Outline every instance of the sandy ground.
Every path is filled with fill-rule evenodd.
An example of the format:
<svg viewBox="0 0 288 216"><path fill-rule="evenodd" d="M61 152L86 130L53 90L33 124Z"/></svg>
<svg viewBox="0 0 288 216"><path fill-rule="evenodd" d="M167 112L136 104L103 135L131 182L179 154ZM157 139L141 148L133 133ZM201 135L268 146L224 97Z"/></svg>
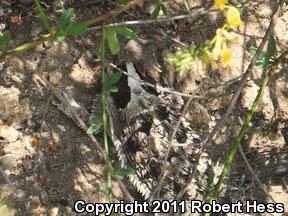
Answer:
<svg viewBox="0 0 288 216"><path fill-rule="evenodd" d="M67 39L67 44L46 43L24 54L0 64L0 159L2 167L17 189L14 193L2 176L0 182L0 191L3 197L8 198L13 213L6 215L74 215L71 207L76 200L83 199L88 202L107 202L103 190L105 186L105 177L104 162L87 136L68 118L52 104L53 95L35 81L35 74L41 74L51 81L58 88L65 91L90 111L94 97L99 91L99 73L98 50L99 32L90 32L84 36ZM237 88L238 81L226 84L230 80L242 74L251 59L250 47L258 45L269 23L269 19L275 5L263 3L249 8L243 12L244 25L237 32L237 41L231 45L233 49L233 67L224 69L197 71L193 71L182 82L176 77L176 89L187 92L195 91L202 95L223 93L221 96L200 104L208 113L203 113L196 103L190 109L196 125L200 125L209 131L215 122L224 114L229 100ZM242 146L251 165L257 171L262 169L267 165L277 163L283 158L287 160L288 126L288 103L287 68L275 73L262 99L260 106ZM217 171L222 165L223 158L240 127L241 120L255 96L260 84L262 71L255 69L242 94L233 114L213 144L208 147L205 153ZM213 37L217 28L223 24L223 16L219 13L213 13L191 20L184 20L155 25L156 28L179 40L188 44L203 44ZM221 202L233 202L239 200L255 199L261 202L270 202L268 198L255 183L247 179L249 172L239 154L227 179L221 195ZM4 11L11 11L1 17L12 35L11 48L39 35L43 30L39 21L26 6L17 3L9 7L4 7ZM141 38L155 42L142 49L152 49L164 72L160 76L160 81L171 72L165 63L165 52L175 50L179 45L165 39L146 26L138 26L133 29ZM275 175L275 166L262 181L276 201L286 204L286 213L288 210L287 175ZM96 14L101 14L114 6L109 4L92 4L88 6L82 0L75 8L77 19L81 20ZM288 23L288 11L278 19L274 34L278 42L278 51L283 50L287 45ZM173 15L184 13L182 1L170 1L169 7ZM150 10L137 8L130 11L140 19L148 19ZM200 1L190 1L191 8L210 8L214 4ZM115 182L114 193L115 201L126 198ZM18 25L10 23L10 17L22 13L23 22ZM127 57L122 52L117 57L109 58L110 62L118 63ZM55 10L60 8L55 3L49 10L49 16L55 20ZM134 20L129 15L123 14L113 21ZM140 195L128 186L136 199L142 199ZM73 6L73 2L66 1L65 8ZM127 43L126 39L121 41L123 47Z"/></svg>

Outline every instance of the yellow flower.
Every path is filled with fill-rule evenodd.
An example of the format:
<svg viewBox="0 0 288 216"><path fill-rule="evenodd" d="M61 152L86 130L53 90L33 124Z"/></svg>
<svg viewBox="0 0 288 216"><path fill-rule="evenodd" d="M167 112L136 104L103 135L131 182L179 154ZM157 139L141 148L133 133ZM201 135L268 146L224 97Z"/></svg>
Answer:
<svg viewBox="0 0 288 216"><path fill-rule="evenodd" d="M230 7L229 8L227 12L227 22L231 27L235 27L236 28L244 22L241 19L240 13L238 9L232 6Z"/></svg>
<svg viewBox="0 0 288 216"><path fill-rule="evenodd" d="M221 51L220 55L221 57L221 62L224 67L230 66L232 62L231 56L232 54L232 50L228 48L223 48Z"/></svg>
<svg viewBox="0 0 288 216"><path fill-rule="evenodd" d="M215 0L214 2L217 8L221 9L219 10L224 10L226 5L228 4L228 0Z"/></svg>

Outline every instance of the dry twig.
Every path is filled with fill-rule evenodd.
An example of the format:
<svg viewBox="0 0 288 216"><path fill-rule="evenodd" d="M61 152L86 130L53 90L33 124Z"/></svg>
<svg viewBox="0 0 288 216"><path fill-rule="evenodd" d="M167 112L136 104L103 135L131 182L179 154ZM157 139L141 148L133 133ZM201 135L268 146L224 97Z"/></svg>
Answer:
<svg viewBox="0 0 288 216"><path fill-rule="evenodd" d="M139 20L127 21L116 23L111 23L106 25L106 27L125 26L135 25L152 24L156 24L164 22L169 22L177 20L185 19L189 19L198 17L205 14L216 12L218 12L218 10L211 10L199 9L197 10L185 15L181 15L170 17L161 18L153 20L149 19L150 20ZM97 30L102 28L102 26L93 26L95 27L90 27L89 30ZM184 46L186 46L185 44Z"/></svg>
<svg viewBox="0 0 288 216"><path fill-rule="evenodd" d="M260 180L254 171L249 162L244 152L243 151L241 144L239 147L239 151L248 169L252 176L255 180L264 193L275 203L276 203L276 202L272 195L270 195L270 194Z"/></svg>

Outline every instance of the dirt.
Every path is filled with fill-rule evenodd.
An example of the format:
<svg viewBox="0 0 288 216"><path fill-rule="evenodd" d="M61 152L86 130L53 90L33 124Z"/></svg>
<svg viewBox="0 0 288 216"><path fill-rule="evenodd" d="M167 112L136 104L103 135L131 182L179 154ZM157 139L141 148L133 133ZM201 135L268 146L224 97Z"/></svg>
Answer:
<svg viewBox="0 0 288 216"><path fill-rule="evenodd" d="M51 81L57 88L66 92L90 111L94 99L100 88L99 81L100 67L98 58L99 31L93 31L81 36L67 39L67 43L47 42L23 54L1 63L0 80L0 156L6 156L0 164L17 190L13 191L4 178L0 179L1 194L9 200L9 205L15 215L75 215L72 209L74 201L82 199L87 202L98 203L107 202L104 191L105 185L105 173L104 162L91 141L79 127L52 104L53 95L35 80L35 74L41 74ZM268 26L275 3L260 3L247 8L243 13L244 25L236 31L237 39L233 44L233 68L213 68L194 70L184 78L180 78L166 62L164 54L181 48L181 46L155 32L151 27L163 32L187 44L202 44L208 42L223 23L223 15L218 12L201 16L196 19L188 19L168 22L150 26L139 25L132 28L146 44L140 48L151 58L150 53L154 53L153 58L145 61L159 64L162 74L143 68L144 78L150 81L172 86L182 92L195 92L200 95L212 97L207 101L193 102L190 109L196 127L203 128L203 140L225 112L229 101L237 89L238 81L227 82L241 75L245 70L252 56L249 52L249 47L258 45ZM287 68L274 74L267 90L264 94L260 105L243 142L242 146L253 169L257 171L288 157L288 123ZM223 159L238 132L247 110L253 101L261 82L262 70L255 69L242 94L230 118L213 143L207 147L204 154L217 175L223 166ZM10 49L34 38L44 31L39 20L32 10L28 0L28 4L18 3L3 7L4 13L0 18L12 35L12 40L9 44ZM220 202L231 202L250 199L265 202L271 201L251 179L242 157L238 154L220 196ZM49 17L54 21L59 14L58 10L75 6L76 20L82 20L104 13L114 7L111 3L90 3L83 1L66 1L62 6L54 2L47 2ZM271 174L260 180L266 185L270 195L278 202L284 202L286 215L288 210L287 172L278 176L271 170ZM278 51L283 50L287 47L288 21L288 10L278 20L274 32L278 42ZM124 13L110 22L119 22L123 20L148 19L152 9L139 7L129 10L136 18ZM121 38L122 52L116 57L108 56L110 62L117 64L130 58L129 54L124 52L128 41ZM182 1L173 0L166 4L172 15L183 14L185 10ZM192 11L196 8L213 8L213 1L188 1ZM115 181L113 189L115 201L128 200ZM22 22L18 24L11 23L11 16L20 16L21 13ZM127 182L128 188L136 199L143 199ZM102 140L101 134L97 136L98 140ZM113 160L117 159L112 153Z"/></svg>

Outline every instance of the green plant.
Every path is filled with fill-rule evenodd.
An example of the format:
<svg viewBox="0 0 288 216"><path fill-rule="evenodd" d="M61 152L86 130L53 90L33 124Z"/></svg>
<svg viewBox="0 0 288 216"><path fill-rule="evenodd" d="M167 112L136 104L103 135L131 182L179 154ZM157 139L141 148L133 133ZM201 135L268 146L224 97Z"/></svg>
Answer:
<svg viewBox="0 0 288 216"><path fill-rule="evenodd" d="M272 62L267 65L267 68L269 65L269 70L265 75L263 79L259 90L257 95L252 104L250 109L247 111L244 122L242 126L240 131L236 137L233 144L229 150L226 157L224 162L224 166L217 182L213 187L213 189L206 199L206 203L210 203L214 200L218 201L217 200L219 196L221 187L224 181L224 179L228 173L232 164L239 147L244 137L248 130L249 126L250 123L254 114L264 90L268 84L272 74L274 73L277 68L278 65L287 53L283 54ZM270 54L266 56L272 56L276 55L276 42L275 38L272 39L270 38L267 48L266 53ZM209 216L211 214L206 212L205 216Z"/></svg>
<svg viewBox="0 0 288 216"><path fill-rule="evenodd" d="M99 130L102 125L103 129L103 136L105 156L107 179L104 191L108 198L109 202L112 202L112 175L119 179L127 175L132 173L131 168L124 169L120 169L119 164L120 163L116 163L115 169L111 164L109 153L108 132L108 115L107 111L108 105L108 94L111 92L118 92L118 87L117 89L116 84L121 77L122 73L118 72L112 74L108 74L106 70L105 64L106 60L105 59L106 41L110 51L113 55L117 54L120 50L120 45L117 37L119 33L129 39L136 39L137 37L134 32L130 29L125 27L107 27L103 26L102 28L99 47L99 53L101 64L101 82L102 86L101 97L101 106L102 114L101 121L94 117L91 118L92 126L88 129L88 133L92 133Z"/></svg>
<svg viewBox="0 0 288 216"><path fill-rule="evenodd" d="M127 176L135 173L135 170L129 167L127 168L121 168L121 163L123 163L119 160L117 161L113 164L113 168L116 179L121 180L122 180Z"/></svg>
<svg viewBox="0 0 288 216"><path fill-rule="evenodd" d="M57 41L61 42L65 41L65 37L68 36L75 36L80 35L85 33L87 29L87 26L81 23L72 23L71 20L74 14L74 9L70 8L63 13L59 18L57 21L57 27L56 29L52 28L48 18L45 13L45 11L38 0L34 0L40 18L47 31L49 32L50 36L50 37L54 37L54 35L56 35Z"/></svg>
<svg viewBox="0 0 288 216"><path fill-rule="evenodd" d="M128 0L117 0L117 5L124 5L128 3L130 1Z"/></svg>
<svg viewBox="0 0 288 216"><path fill-rule="evenodd" d="M44 25L46 29L50 34L52 33L52 29L48 18L46 15L44 10L41 5L39 0L34 0L34 2L35 4L40 17L40 19Z"/></svg>
<svg viewBox="0 0 288 216"><path fill-rule="evenodd" d="M188 4L187 0L183 0L184 6L188 13L190 11L189 2Z"/></svg>
<svg viewBox="0 0 288 216"><path fill-rule="evenodd" d="M256 67L263 68L267 67L273 64L274 63L274 59L277 49L276 45L276 41L274 37L271 36L268 41L267 51L261 53L260 56L255 65ZM256 53L257 48L253 47L251 47L250 50L251 53L254 54Z"/></svg>
<svg viewBox="0 0 288 216"><path fill-rule="evenodd" d="M187 73L196 63L204 63L204 65L208 64L210 61L211 63L209 51L207 47L198 45L193 45L191 46L183 49L175 54L170 54L168 57L168 61L173 64L175 65L177 71L179 72L180 76L183 74Z"/></svg>
<svg viewBox="0 0 288 216"><path fill-rule="evenodd" d="M102 121L97 116L93 115L92 115L89 120L90 126L88 130L87 129L87 133L91 135L93 134L97 134L103 125Z"/></svg>
<svg viewBox="0 0 288 216"><path fill-rule="evenodd" d="M235 40L235 33L231 30L233 30L240 26L243 22L240 15L240 9L244 9L240 5L239 9L233 6L228 5L228 1L224 0L215 0L216 7L220 9L226 16L226 20L223 26L217 29L215 37L210 40L207 44L203 45L192 45L188 48L183 49L174 54L170 54L168 60L171 64L175 65L176 71L181 75L187 72L196 64L202 63L204 67L210 63L213 67L218 67L217 62L222 67L226 67L232 65L232 51L229 47L229 44Z"/></svg>
<svg viewBox="0 0 288 216"><path fill-rule="evenodd" d="M57 28L55 29L51 28L50 25L49 20L45 14L44 9L42 8L39 0L34 0L37 9L40 16L39 16L42 22L49 33L44 35L42 35L37 39L23 44L10 50L6 50L0 57L0 62L9 59L14 56L15 56L32 49L39 45L40 44L49 41L57 40L56 34L58 37L58 40L63 41L65 40L63 33L61 36L61 29L59 29L59 34L57 35ZM119 0L119 3L123 2L122 3L126 2L128 3L115 9L111 11L105 15L100 15L87 20L82 22L82 24L86 26L90 26L107 20L109 18L115 17L121 13L125 10L139 3L139 0L123 1ZM84 33L84 27L79 25L77 25L75 31L75 26L70 26L65 29L64 33L66 33L66 35L76 35Z"/></svg>
<svg viewBox="0 0 288 216"><path fill-rule="evenodd" d="M57 21L57 31L56 36L58 41L61 42L65 41L65 37L68 36L75 36L80 35L85 33L87 29L87 26L81 23L71 23L71 20L74 14L74 9L72 8L70 8L64 12L59 18Z"/></svg>
<svg viewBox="0 0 288 216"><path fill-rule="evenodd" d="M0 56L4 54L5 49L7 46L10 40L10 32L8 31L6 31L1 35L0 40Z"/></svg>
<svg viewBox="0 0 288 216"><path fill-rule="evenodd" d="M147 0L148 3L154 5L155 7L150 17L150 18L154 20L157 19L157 18L159 14L161 10L165 16L168 16L169 14L164 4L157 0Z"/></svg>
<svg viewBox="0 0 288 216"><path fill-rule="evenodd" d="M120 45L118 39L118 34L123 36L129 39L133 39L136 40L137 38L136 34L130 29L126 27L108 27L106 28L105 29L105 37L107 40L108 46L112 54L115 55L120 51Z"/></svg>

